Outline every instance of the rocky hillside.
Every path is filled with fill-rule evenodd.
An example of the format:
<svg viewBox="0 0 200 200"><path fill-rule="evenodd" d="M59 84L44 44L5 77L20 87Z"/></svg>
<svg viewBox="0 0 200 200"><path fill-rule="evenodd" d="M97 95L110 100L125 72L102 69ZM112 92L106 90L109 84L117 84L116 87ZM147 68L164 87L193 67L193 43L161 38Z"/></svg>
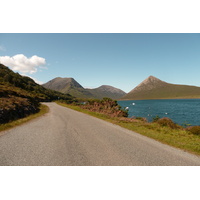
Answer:
<svg viewBox="0 0 200 200"><path fill-rule="evenodd" d="M126 93L119 89L107 85L103 85L97 88L93 89L86 89L81 86L77 81L72 78L63 78L57 77L42 85L46 88L54 90L61 92L65 94L68 93L76 97L81 98L89 98L102 99L105 97L111 98L114 99L118 99L125 95Z"/></svg>
<svg viewBox="0 0 200 200"><path fill-rule="evenodd" d="M146 79L121 99L128 100L132 100L151 99L161 99L188 98L200 98L200 87L184 85L171 84L163 81L153 76L150 76Z"/></svg>

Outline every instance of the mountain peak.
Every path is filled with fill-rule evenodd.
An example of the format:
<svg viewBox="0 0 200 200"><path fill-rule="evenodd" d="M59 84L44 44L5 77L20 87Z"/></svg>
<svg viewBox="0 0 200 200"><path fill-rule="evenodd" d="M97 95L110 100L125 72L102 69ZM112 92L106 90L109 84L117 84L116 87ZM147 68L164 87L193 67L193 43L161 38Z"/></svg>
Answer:
<svg viewBox="0 0 200 200"><path fill-rule="evenodd" d="M119 89L109 85L103 85L95 89L98 89L102 91L106 91L112 93L121 93L119 94L123 95L127 94L123 91Z"/></svg>
<svg viewBox="0 0 200 200"><path fill-rule="evenodd" d="M159 79L151 75L152 76L150 76L143 81L142 83L151 82L164 82Z"/></svg>
<svg viewBox="0 0 200 200"><path fill-rule="evenodd" d="M94 97L98 99L102 99L102 98L106 97L114 99L118 99L122 97L126 94L125 92L119 89L109 85L101 85L100 87L92 89L88 89L88 91L90 91L93 95Z"/></svg>
<svg viewBox="0 0 200 200"><path fill-rule="evenodd" d="M64 78L62 77L57 77L51 80L52 81L68 81L66 82L75 81L76 82L74 78L69 77L65 78L67 77Z"/></svg>
<svg viewBox="0 0 200 200"><path fill-rule="evenodd" d="M149 84L149 83L153 84L164 83L166 82L162 81L154 76L150 76L147 78L138 85L138 86L145 85Z"/></svg>
<svg viewBox="0 0 200 200"><path fill-rule="evenodd" d="M149 91L155 88L159 88L165 86L163 85L167 84L166 82L162 81L159 79L153 76L150 76L143 81L136 87L132 90L131 89L130 93L144 91Z"/></svg>
<svg viewBox="0 0 200 200"><path fill-rule="evenodd" d="M158 79L154 76L150 75L147 79Z"/></svg>
<svg viewBox="0 0 200 200"><path fill-rule="evenodd" d="M46 88L51 89L65 93L67 93L70 87L71 88L79 88L83 89L83 88L75 79L71 78L65 78L57 77L44 84L42 85Z"/></svg>
<svg viewBox="0 0 200 200"><path fill-rule="evenodd" d="M81 86L74 78L65 78L57 77L42 85L46 88L55 90L66 94L67 93L68 93L76 97L83 98L97 98L102 99L103 97L107 97L115 99L120 98L126 94L125 92L121 90L108 85L103 85L97 88L93 89L86 89Z"/></svg>

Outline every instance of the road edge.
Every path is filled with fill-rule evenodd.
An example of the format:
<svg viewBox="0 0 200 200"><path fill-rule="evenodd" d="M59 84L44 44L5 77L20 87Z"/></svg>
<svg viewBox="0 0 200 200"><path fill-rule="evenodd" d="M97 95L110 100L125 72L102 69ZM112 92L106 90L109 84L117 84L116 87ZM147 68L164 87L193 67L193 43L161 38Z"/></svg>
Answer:
<svg viewBox="0 0 200 200"><path fill-rule="evenodd" d="M40 109L40 111L38 113L32 114L24 118L18 119L11 122L5 124L1 124L0 127L0 136L1 136L5 134L5 131L7 131L18 126L22 125L35 119L39 119L38 118L43 116L49 112L49 107L47 105L41 104Z"/></svg>

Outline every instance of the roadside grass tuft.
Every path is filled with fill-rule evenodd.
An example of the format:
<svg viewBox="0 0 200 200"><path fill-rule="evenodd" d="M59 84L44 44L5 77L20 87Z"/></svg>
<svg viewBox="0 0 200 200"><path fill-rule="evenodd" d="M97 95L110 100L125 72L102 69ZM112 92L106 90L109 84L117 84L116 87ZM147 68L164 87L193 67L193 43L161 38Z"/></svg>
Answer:
<svg viewBox="0 0 200 200"><path fill-rule="evenodd" d="M24 118L23 118L16 120L13 121L8 123L2 124L0 124L0 132L7 130L12 128L23 124L24 123L36 118L41 116L45 114L46 112L47 114L49 110L48 106L47 106L43 104L41 104L40 107L40 111L38 113L32 114ZM0 134L1 136L1 132Z"/></svg>
<svg viewBox="0 0 200 200"><path fill-rule="evenodd" d="M162 126L170 127L170 128L174 129L178 129L182 128L179 126L170 119L171 118L163 117L165 118L161 118L156 121L156 123L160 124Z"/></svg>
<svg viewBox="0 0 200 200"><path fill-rule="evenodd" d="M191 133L195 135L199 135L200 137L200 126L190 126L192 127L188 127L187 130Z"/></svg>

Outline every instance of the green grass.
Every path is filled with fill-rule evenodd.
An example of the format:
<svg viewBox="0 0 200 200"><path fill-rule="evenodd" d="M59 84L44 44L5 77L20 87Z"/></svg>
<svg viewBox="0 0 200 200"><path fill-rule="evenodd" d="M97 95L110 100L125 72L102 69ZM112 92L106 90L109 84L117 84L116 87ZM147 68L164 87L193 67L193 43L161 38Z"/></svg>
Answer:
<svg viewBox="0 0 200 200"><path fill-rule="evenodd" d="M195 135L184 129L173 129L169 127L159 125L158 123L149 123L138 120L133 121L131 122L124 120L120 118L113 118L108 116L104 114L93 112L86 110L83 109L78 106L70 105L64 103L56 102L57 103L62 106L67 107L74 110L85 113L120 126L127 129L134 131L148 137L152 138L165 144L171 145L172 146L189 152L198 155L200 155L200 137L199 135Z"/></svg>
<svg viewBox="0 0 200 200"><path fill-rule="evenodd" d="M0 135L3 133L1 132L15 127L23 124L24 123L25 123L31 120L41 116L48 112L49 110L48 106L41 104L40 109L40 111L38 113L32 114L24 118L23 118L16 120L13 121L5 124L1 124L0 127Z"/></svg>

